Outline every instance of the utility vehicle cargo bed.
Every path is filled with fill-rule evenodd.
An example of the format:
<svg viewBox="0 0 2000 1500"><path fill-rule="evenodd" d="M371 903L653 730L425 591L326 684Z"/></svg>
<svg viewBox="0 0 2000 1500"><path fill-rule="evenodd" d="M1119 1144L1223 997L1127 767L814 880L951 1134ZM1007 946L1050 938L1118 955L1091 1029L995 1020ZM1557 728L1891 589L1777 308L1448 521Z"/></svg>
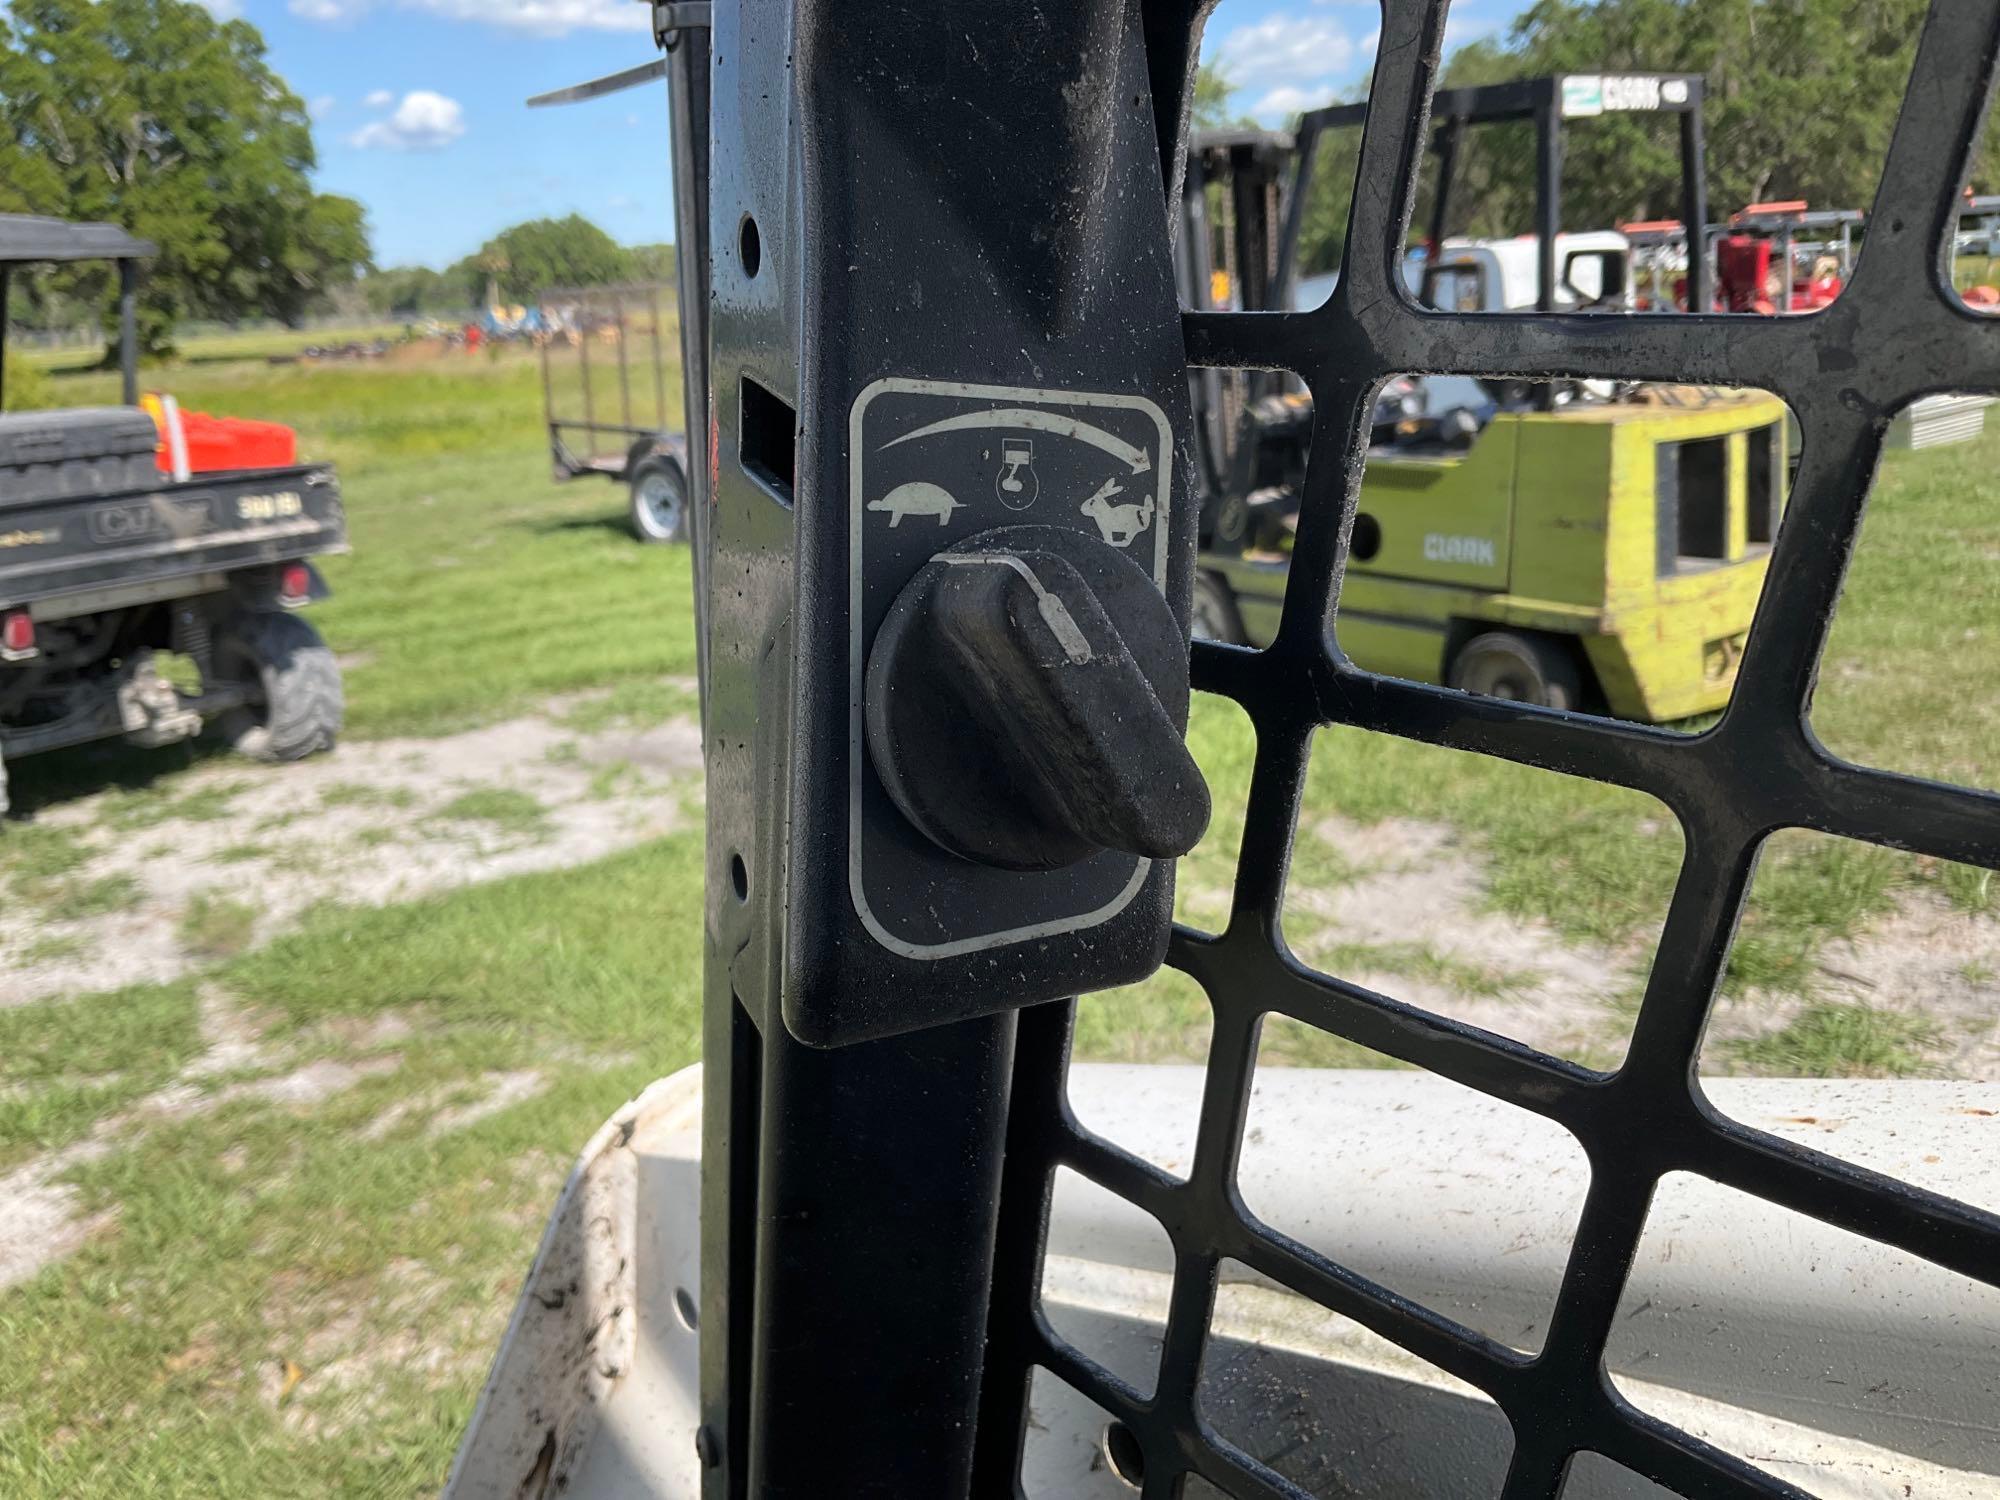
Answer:
<svg viewBox="0 0 2000 1500"><path fill-rule="evenodd" d="M225 571L345 550L345 524L337 480L330 465L309 465L205 475L177 485L153 470L149 447L146 478L139 484L36 498L36 486L22 481L20 471L0 464L0 606L20 605L81 590Z"/></svg>
<svg viewBox="0 0 2000 1500"><path fill-rule="evenodd" d="M0 415L0 510L50 499L118 493L159 483L156 455L157 433L150 416L129 408L88 408Z"/></svg>

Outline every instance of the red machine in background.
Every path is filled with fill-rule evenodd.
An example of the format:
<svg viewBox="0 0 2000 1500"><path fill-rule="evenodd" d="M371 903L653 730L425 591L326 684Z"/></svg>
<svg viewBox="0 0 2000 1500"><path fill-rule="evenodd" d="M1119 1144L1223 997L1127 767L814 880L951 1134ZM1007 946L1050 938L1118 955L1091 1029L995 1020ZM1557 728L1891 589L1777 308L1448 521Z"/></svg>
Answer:
<svg viewBox="0 0 2000 1500"><path fill-rule="evenodd" d="M1722 225L1709 225L1703 238L1714 261L1712 310L1772 315L1817 310L1837 298L1850 275L1858 231L1865 223L1865 213L1853 210L1810 210L1803 200L1750 204ZM1628 222L1618 227L1632 245L1635 306L1640 310L1686 310L1689 235L1679 220Z"/></svg>
<svg viewBox="0 0 2000 1500"><path fill-rule="evenodd" d="M1830 304L1840 293L1852 268L1855 230L1865 223L1865 214L1857 210L1810 210L1804 200L1752 204L1730 217L1726 232L1716 240L1716 281L1721 307L1730 311L1770 314L1812 311Z"/></svg>

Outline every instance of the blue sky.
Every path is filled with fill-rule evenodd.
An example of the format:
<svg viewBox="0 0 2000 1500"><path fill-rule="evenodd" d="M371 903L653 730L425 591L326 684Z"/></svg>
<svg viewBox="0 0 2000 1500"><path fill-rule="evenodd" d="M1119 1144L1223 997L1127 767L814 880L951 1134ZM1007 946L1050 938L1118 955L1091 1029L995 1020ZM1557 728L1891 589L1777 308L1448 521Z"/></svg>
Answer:
<svg viewBox="0 0 2000 1500"><path fill-rule="evenodd" d="M275 68L314 109L321 189L356 197L368 207L379 262L449 264L510 223L545 214L583 213L627 244L673 238L664 85L567 108L530 113L522 104L528 95L628 67L653 57L641 0L208 0L217 13L242 15L264 31ZM1369 0L1221 0L1204 35L1204 57L1220 62L1240 85L1234 105L1273 124L1364 80L1373 55L1378 11ZM1462 0L1454 9L1454 41L1504 26L1524 0Z"/></svg>

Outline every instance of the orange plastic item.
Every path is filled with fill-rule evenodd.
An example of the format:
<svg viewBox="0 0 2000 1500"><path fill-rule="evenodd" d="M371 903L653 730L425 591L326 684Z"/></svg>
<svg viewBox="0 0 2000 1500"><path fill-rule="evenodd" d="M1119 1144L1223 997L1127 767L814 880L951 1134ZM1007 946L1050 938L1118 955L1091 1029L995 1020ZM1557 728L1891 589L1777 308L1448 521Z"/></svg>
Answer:
<svg viewBox="0 0 2000 1500"><path fill-rule="evenodd" d="M185 443L188 473L215 473L258 468L291 466L297 462L296 431L281 424L249 419L217 417L204 412L175 411ZM161 435L155 459L162 472L173 472L168 405L158 396L149 394L142 401Z"/></svg>

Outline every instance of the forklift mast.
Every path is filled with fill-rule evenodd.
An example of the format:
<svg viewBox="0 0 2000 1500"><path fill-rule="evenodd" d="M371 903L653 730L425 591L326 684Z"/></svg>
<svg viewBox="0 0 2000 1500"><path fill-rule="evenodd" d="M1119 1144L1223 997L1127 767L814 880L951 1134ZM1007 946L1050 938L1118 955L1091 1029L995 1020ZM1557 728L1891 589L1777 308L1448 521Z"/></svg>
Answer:
<svg viewBox="0 0 2000 1500"><path fill-rule="evenodd" d="M1951 297L1938 269L2000 44L1993 6L1938 5L1924 26L1870 234L1847 295L1816 319L1734 319L1703 312L1606 320L1552 311L1562 125L1651 98L1681 118L1689 224L1702 224L1698 78L1577 77L1435 94L1446 0L1386 6L1369 103L1309 113L1265 307L1285 309L1303 192L1329 129L1364 126L1345 264L1330 303L1311 312L1183 309L1173 265L1201 0L1081 0L1071 5L716 2L655 7L672 81L691 434L708 435L696 474L707 786L699 1457L704 1497L1018 1495L1032 1372L1046 1371L1103 1415L1119 1473L1148 1500L1195 1494L1299 1500L1307 1491L1213 1430L1197 1397L1225 1260L1356 1322L1489 1396L1512 1427L1504 1500L1551 1500L1587 1452L1688 1497L1798 1496L1792 1485L1626 1401L1605 1375L1605 1348L1658 1182L1689 1171L1983 1282L2000 1285L2000 1218L1723 1118L1702 1099L1693 1065L1761 845L1792 826L2000 868L2000 798L1862 769L1829 756L1804 723L1818 658L1890 416L1933 388L2000 386L2000 344ZM1340 653L1336 614L1372 403L1399 372L1762 386L1791 404L1804 456L1732 707L1694 737L1369 676ZM1336 723L1641 790L1669 804L1686 832L1686 857L1624 1065L1600 1073L1309 967L1278 936L1288 859L1315 733ZM1234 1186L1262 1025L1286 1015L1560 1124L1589 1154L1592 1179L1544 1347L1530 1359L1277 1233L1251 1216ZM1265 652L1187 642L1196 523L1188 375L1241 367L1293 371L1313 391L1315 432L1282 626ZM1425 310L1405 295L1400 262L1425 145L1492 117L1537 122L1541 310L1503 319ZM1075 996L1141 979L1164 959L1206 992L1214 1021L1191 1163L1170 1174L1083 1128L1065 1101ZM1148 1213L1173 1241L1172 1276L1156 1381L1143 1391L1058 1337L1037 1294L1053 1180L1062 1167ZM1181 745L1189 688L1233 700L1255 723L1256 753L1229 921L1218 935L1169 924L1175 857L1200 833L1208 798Z"/></svg>
<svg viewBox="0 0 2000 1500"><path fill-rule="evenodd" d="M1708 222L1702 110L1706 83L1700 74L1560 74L1500 84L1437 90L1430 106L1431 148L1438 157L1437 186L1424 241L1428 265L1436 263L1449 233L1458 154L1468 126L1531 120L1535 134L1535 236L1538 248L1536 309L1547 314L1556 307L1557 238L1562 226L1562 171L1564 132L1570 121L1615 113L1663 113L1677 118L1681 161L1683 221L1698 226ZM1364 125L1370 106L1364 102L1329 106L1303 115L1297 130L1298 166L1290 196L1293 207L1286 235L1286 244L1296 246L1300 219L1321 144L1329 132ZM1703 256L1689 256L1689 306L1707 307L1708 270ZM1277 291L1281 298L1289 293L1288 277Z"/></svg>

